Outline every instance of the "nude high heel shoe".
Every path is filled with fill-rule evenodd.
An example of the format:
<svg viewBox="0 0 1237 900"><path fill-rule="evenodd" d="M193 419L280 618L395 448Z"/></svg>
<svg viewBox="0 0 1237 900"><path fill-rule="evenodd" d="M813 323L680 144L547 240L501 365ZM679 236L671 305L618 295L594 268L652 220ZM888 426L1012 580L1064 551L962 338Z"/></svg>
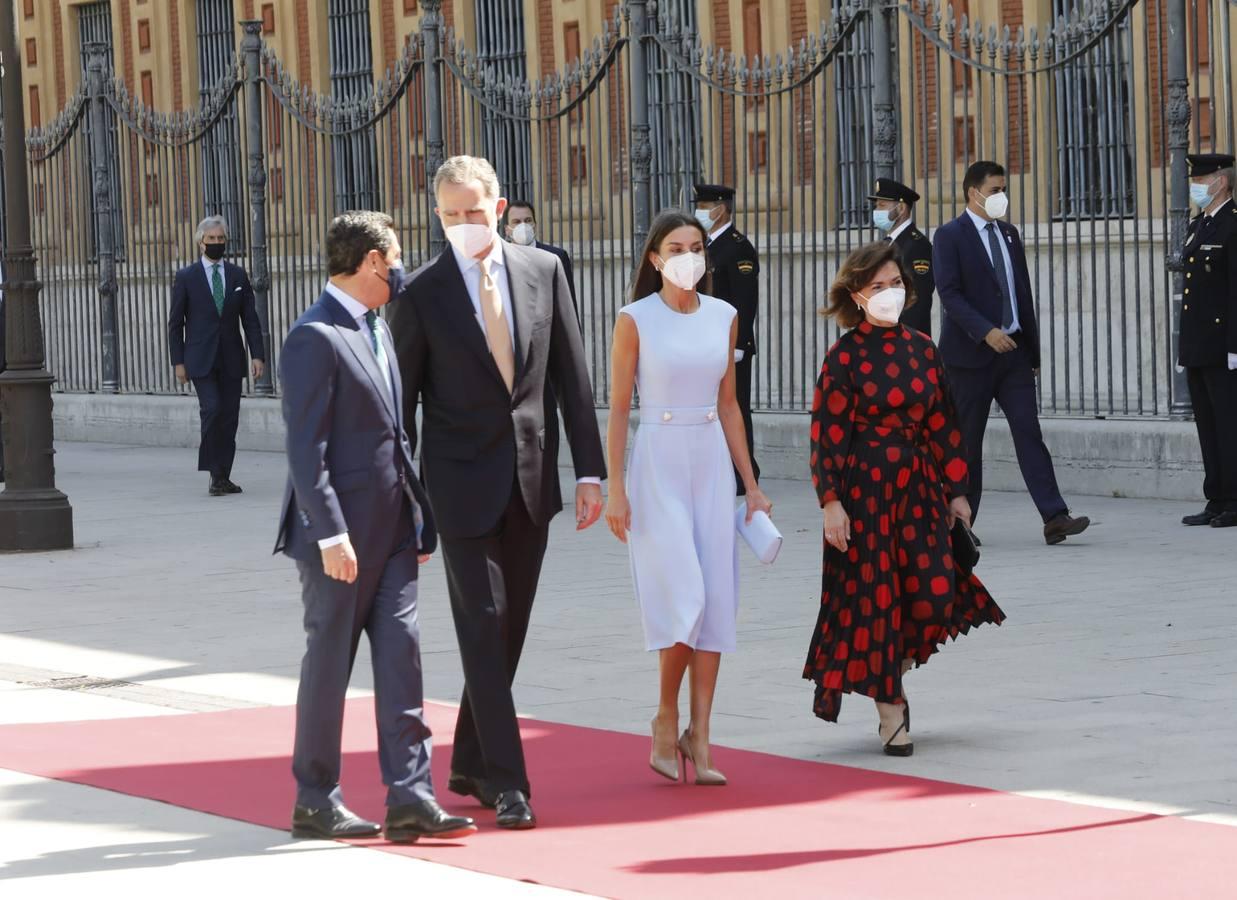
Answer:
<svg viewBox="0 0 1237 900"><path fill-rule="evenodd" d="M686 763L690 761L695 771L695 784L702 786L723 786L727 784L727 777L719 771L710 767L701 767L695 760L690 743L690 731L684 731L678 742L679 752L684 760L684 776L686 780Z"/></svg>
<svg viewBox="0 0 1237 900"><path fill-rule="evenodd" d="M680 771L678 753L669 759L656 756L657 720L655 716L651 723L653 740L653 746L649 760L649 766L656 774L673 781L678 781Z"/></svg>

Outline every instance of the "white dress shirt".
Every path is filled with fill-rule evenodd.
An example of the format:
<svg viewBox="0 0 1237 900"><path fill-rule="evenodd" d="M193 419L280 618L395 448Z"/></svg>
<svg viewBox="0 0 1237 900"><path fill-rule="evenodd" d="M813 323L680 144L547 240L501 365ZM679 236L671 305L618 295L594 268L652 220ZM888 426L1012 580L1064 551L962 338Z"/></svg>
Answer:
<svg viewBox="0 0 1237 900"><path fill-rule="evenodd" d="M370 309L329 281L324 289L343 306L345 310L356 322L366 338L366 343L374 355L386 382L387 389L392 399L394 398L392 373L388 363L384 366L373 349L370 328L365 318ZM347 536L347 532L319 540L317 545L323 550L341 543ZM381 335L385 325L380 317L377 321L377 327Z"/></svg>
<svg viewBox="0 0 1237 900"><path fill-rule="evenodd" d="M1002 328L1003 333L1012 334L1020 330L1017 290L1015 283L1014 270L1008 247L1008 241L997 225L996 227L997 242L1001 249L1006 272L1007 288L1010 293L1010 299L1012 314L1012 320L1009 328ZM968 207L966 210L967 214L979 233L980 240L989 258L990 264L993 263L988 236L987 227L990 223L978 215Z"/></svg>
<svg viewBox="0 0 1237 900"><path fill-rule="evenodd" d="M515 326L504 252L504 241L496 239L489 254L485 257L489 262L490 270L503 304L505 318L514 353L515 343ZM487 341L488 347L488 333L481 309L480 288L483 275L480 259L465 256L452 244L451 249L458 267L462 276L474 310L474 317ZM577 484L602 484L599 477L586 476L577 479Z"/></svg>
<svg viewBox="0 0 1237 900"><path fill-rule="evenodd" d="M904 222L898 225L889 232L887 236L889 241L891 242L895 241L898 236L913 225L913 219L908 217Z"/></svg>

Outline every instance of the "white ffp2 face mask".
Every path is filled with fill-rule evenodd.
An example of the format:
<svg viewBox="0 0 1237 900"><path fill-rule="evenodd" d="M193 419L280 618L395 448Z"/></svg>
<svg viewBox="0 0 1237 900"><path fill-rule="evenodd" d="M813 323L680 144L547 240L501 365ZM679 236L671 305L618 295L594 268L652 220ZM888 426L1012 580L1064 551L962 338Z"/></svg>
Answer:
<svg viewBox="0 0 1237 900"><path fill-rule="evenodd" d="M494 229L486 225L470 223L462 223L445 228L445 237L461 254L469 258L474 258L491 246L496 236Z"/></svg>
<svg viewBox="0 0 1237 900"><path fill-rule="evenodd" d="M522 222L512 227L511 236L513 242L524 246L533 245L536 239L535 227L532 223Z"/></svg>
<svg viewBox="0 0 1237 900"><path fill-rule="evenodd" d="M989 195L984 198L984 206L986 214L992 219L999 219L1003 217L1008 210L1009 199L1007 194L1003 191L995 194Z"/></svg>
<svg viewBox="0 0 1237 900"><path fill-rule="evenodd" d="M905 288L891 287L876 293L869 298L859 293L867 302L866 311L875 319L888 322L897 322L905 306L906 298Z"/></svg>
<svg viewBox="0 0 1237 900"><path fill-rule="evenodd" d="M667 260L663 260L662 276L673 285L683 290L692 290L704 275L707 267L705 258L702 253L689 252L676 255Z"/></svg>

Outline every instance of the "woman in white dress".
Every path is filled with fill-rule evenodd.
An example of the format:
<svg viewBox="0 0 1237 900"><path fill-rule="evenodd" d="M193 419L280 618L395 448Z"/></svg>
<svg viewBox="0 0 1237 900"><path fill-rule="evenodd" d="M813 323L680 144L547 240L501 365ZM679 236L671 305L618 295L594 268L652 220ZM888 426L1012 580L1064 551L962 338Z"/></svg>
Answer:
<svg viewBox="0 0 1237 900"><path fill-rule="evenodd" d="M647 649L660 651L660 704L652 725L651 768L674 781L691 761L698 784L726 784L725 776L712 766L709 748L709 724L721 653L735 650L738 572L734 503L736 468L746 488L747 517L772 508L753 476L741 412L736 399L734 360L737 324L735 307L697 290L708 285L704 251L707 235L694 217L682 211L664 211L653 221L634 281L631 304L622 308L616 322L612 352L612 393L608 433L609 472L623 471L634 386L640 393L640 422L625 480L611 477L606 517L612 532L629 547L635 591L642 615ZM690 668L690 719L679 737L679 692Z"/></svg>

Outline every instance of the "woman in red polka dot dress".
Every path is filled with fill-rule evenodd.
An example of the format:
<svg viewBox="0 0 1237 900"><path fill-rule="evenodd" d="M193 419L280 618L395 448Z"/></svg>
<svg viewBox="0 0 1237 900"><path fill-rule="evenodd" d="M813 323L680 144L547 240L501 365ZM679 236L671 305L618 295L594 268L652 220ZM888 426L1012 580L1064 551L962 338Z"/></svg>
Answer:
<svg viewBox="0 0 1237 900"><path fill-rule="evenodd" d="M876 700L880 738L887 755L911 756L910 718L902 683L904 674L915 664L923 664L947 641L986 621L999 624L1005 616L979 580L956 571L951 557L950 530L956 517L969 523L970 511L966 498L967 470L961 432L937 350L929 337L897 322L911 287L904 281L893 244L883 243L860 247L846 260L831 289L827 314L849 329L826 355L816 388L811 425L813 481L824 512L825 548L821 607L803 675L816 683L814 713L827 721L837 721L843 692L863 694Z"/></svg>

